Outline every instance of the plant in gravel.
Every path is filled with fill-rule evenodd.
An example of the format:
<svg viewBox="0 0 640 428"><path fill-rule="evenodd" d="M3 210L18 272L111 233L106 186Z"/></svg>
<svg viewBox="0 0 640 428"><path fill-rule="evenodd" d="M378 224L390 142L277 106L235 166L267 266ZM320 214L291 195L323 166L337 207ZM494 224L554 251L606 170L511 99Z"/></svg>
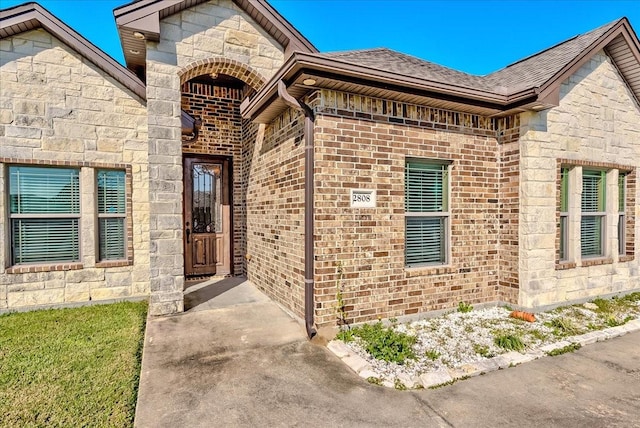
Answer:
<svg viewBox="0 0 640 428"><path fill-rule="evenodd" d="M475 343L473 345L473 349L475 353L485 358L491 358L495 356L493 353L491 353L488 346Z"/></svg>
<svg viewBox="0 0 640 428"><path fill-rule="evenodd" d="M576 335L581 333L579 328L569 317L560 316L549 321L544 324L553 329L554 335L561 337L566 336Z"/></svg>
<svg viewBox="0 0 640 428"><path fill-rule="evenodd" d="M472 311L473 310L473 306L472 305L465 302L461 301L458 305L457 311L461 313L467 313Z"/></svg>
<svg viewBox="0 0 640 428"><path fill-rule="evenodd" d="M408 359L415 359L416 356L412 346L416 343L417 337L396 331L392 328L386 327L380 322L373 324L365 324L354 327L349 331L350 335L338 334L338 338L346 342L353 341L356 336L360 339L366 351L374 358L388 362L393 362L402 365Z"/></svg>
<svg viewBox="0 0 640 428"><path fill-rule="evenodd" d="M338 261L336 264L337 271L336 290L336 302L337 322L338 326L341 331L347 327L348 329L346 307L343 296L343 280L344 274L342 262Z"/></svg>
<svg viewBox="0 0 640 428"><path fill-rule="evenodd" d="M535 339L541 341L543 341L547 339L548 335L542 332L541 330L537 329L533 329L529 331L528 330L528 334Z"/></svg>
<svg viewBox="0 0 640 428"><path fill-rule="evenodd" d="M382 381L380 378L371 376L366 379L368 383L375 385L380 386L382 385Z"/></svg>
<svg viewBox="0 0 640 428"><path fill-rule="evenodd" d="M594 303L598 308L595 312L602 313L607 313L611 312L611 306L610 301L600 298L595 298L592 303Z"/></svg>
<svg viewBox="0 0 640 428"><path fill-rule="evenodd" d="M550 356L556 356L561 355L567 353L573 352L581 348L581 345L578 343L572 343L568 345L561 348L554 349L550 351L547 351L546 354Z"/></svg>
<svg viewBox="0 0 640 428"><path fill-rule="evenodd" d="M512 334L502 334L504 335L499 335L494 338L494 343L498 346L506 350L511 351L521 351L525 349L525 345L520 337Z"/></svg>
<svg viewBox="0 0 640 428"><path fill-rule="evenodd" d="M394 381L394 388L397 390L405 391L407 388L401 380L397 378Z"/></svg>
<svg viewBox="0 0 640 428"><path fill-rule="evenodd" d="M441 355L438 351L430 349L425 352L425 356L432 361L433 361L437 360L440 356Z"/></svg>

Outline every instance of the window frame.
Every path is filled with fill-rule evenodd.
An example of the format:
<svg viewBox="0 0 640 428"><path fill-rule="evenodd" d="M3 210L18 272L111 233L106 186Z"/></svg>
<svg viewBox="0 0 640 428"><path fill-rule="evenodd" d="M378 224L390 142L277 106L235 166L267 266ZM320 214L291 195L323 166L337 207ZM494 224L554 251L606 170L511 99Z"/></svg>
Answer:
<svg viewBox="0 0 640 428"><path fill-rule="evenodd" d="M569 220L568 222L569 214L569 177L570 167L561 167L560 201L559 225L560 231L559 258L559 262L567 262L569 259Z"/></svg>
<svg viewBox="0 0 640 428"><path fill-rule="evenodd" d="M129 238L128 229L128 218L129 208L128 204L127 171L123 169L101 168L95 168L95 206L96 216L95 231L96 263L107 263L127 261L128 257ZM122 174L123 185L122 190L122 196L124 203L123 212L115 213L104 213L100 212L99 193L99 176L101 172L107 173L110 172L117 172ZM102 257L101 250L102 244L101 235L101 221L105 219L121 219L123 232L122 239L122 257L114 258Z"/></svg>
<svg viewBox="0 0 640 428"><path fill-rule="evenodd" d="M627 187L627 175L625 172L619 171L618 180L618 227L617 231L618 235L618 255L622 256L626 255L626 229Z"/></svg>
<svg viewBox="0 0 640 428"><path fill-rule="evenodd" d="M82 190L82 176L80 167L70 166L31 164L8 164L6 169L7 185L7 193L8 234L9 264L18 268L27 266L48 265L73 264L80 263L82 258ZM66 170L75 172L75 191L77 192L72 199L76 201L71 203L77 206L77 212L59 213L52 212L30 213L13 213L11 208L12 169L23 168L43 170ZM22 220L20 219L31 220L75 220L76 235L75 246L71 251L76 257L72 259L48 260L43 260L24 262L19 262L16 253L15 231L14 220Z"/></svg>
<svg viewBox="0 0 640 428"><path fill-rule="evenodd" d="M452 166L451 162L439 160L409 157L405 159L404 190L404 195L405 213L404 211L405 223L404 238L405 242L404 255L405 268L441 267L450 264L451 256L450 252L451 246L451 206L451 186L450 182ZM410 164L417 164L434 167L439 167L442 174L442 211L408 211L408 196L407 179L410 172ZM431 261L413 262L409 263L407 250L408 244L407 239L408 219L430 219L437 218L441 219L440 223L443 237L440 242L440 261L435 262Z"/></svg>
<svg viewBox="0 0 640 428"><path fill-rule="evenodd" d="M605 257L606 228L607 208L607 194L606 190L607 184L606 175L606 171L594 169L582 169L582 187L580 217L580 236L581 238L580 253L582 259L596 259ZM599 223L599 236L600 246L598 254L584 254L585 247L582 239L584 224L584 220L590 218L596 219ZM585 211L585 177L596 172L599 177L598 186L597 203L598 207L598 211Z"/></svg>

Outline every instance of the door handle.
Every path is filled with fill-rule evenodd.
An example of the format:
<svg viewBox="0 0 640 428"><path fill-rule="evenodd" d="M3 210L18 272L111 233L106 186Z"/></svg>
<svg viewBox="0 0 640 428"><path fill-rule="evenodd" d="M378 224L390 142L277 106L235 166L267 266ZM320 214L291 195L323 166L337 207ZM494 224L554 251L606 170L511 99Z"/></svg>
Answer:
<svg viewBox="0 0 640 428"><path fill-rule="evenodd" d="M190 243L190 239L191 231L189 228L189 222L187 222L186 225L185 234L186 232L186 243L188 244Z"/></svg>

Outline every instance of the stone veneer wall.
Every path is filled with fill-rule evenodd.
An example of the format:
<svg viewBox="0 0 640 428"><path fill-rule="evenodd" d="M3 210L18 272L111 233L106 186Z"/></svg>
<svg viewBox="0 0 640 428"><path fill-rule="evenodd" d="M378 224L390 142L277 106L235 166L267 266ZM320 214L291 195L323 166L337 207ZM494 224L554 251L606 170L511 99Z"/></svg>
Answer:
<svg viewBox="0 0 640 428"><path fill-rule="evenodd" d="M143 101L109 77L87 60L44 30L38 29L0 40L0 211L2 218L0 233L3 243L0 247L0 310L149 295L149 210L146 107ZM10 240L6 189L9 164L54 165L80 168L81 214L81 257L80 262L31 266L10 266ZM119 262L96 262L97 221L95 217L95 168L117 168L127 171L129 259Z"/></svg>
<svg viewBox="0 0 640 428"><path fill-rule="evenodd" d="M150 214L151 255L151 299L150 314L158 315L183 311L184 261L183 256L182 181L182 158L180 112L181 98L181 77L186 68L198 66L198 62L217 57L233 60L260 74L266 78L271 77L284 61L284 50L239 8L231 0L212 0L162 19L160 25L160 42L147 42L147 97L149 132ZM212 67L208 72L215 73L216 69ZM234 161L234 170L238 165Z"/></svg>
<svg viewBox="0 0 640 428"><path fill-rule="evenodd" d="M249 143L246 150L247 192L247 277L272 298L290 309L301 318L304 314L304 176L305 171L304 156L304 115L292 110L288 110L266 127L253 125L245 127L248 138L246 142L256 141L255 145Z"/></svg>
<svg viewBox="0 0 640 428"><path fill-rule="evenodd" d="M520 304L528 308L565 303L594 296L640 289L640 264L634 252L640 245L640 222L636 221L640 213L638 189L636 185L637 169L640 165L640 108L609 58L601 51L561 85L560 105L546 112L523 114L521 130L520 239ZM634 169L628 184L631 192L628 202L627 215L629 223L627 256L621 257L617 255L617 215L608 216L606 236L607 255L601 260L581 260L579 243L580 235L579 217L581 188L580 169L589 168L612 170L607 179L608 205L617 211L617 169ZM577 166L570 176L572 181L569 200L576 215L570 215L570 244L572 256L568 264L557 265L559 168L561 164Z"/></svg>
<svg viewBox="0 0 640 428"><path fill-rule="evenodd" d="M317 319L319 324L333 324L336 319L336 287L339 277L337 264L342 264L343 276L341 284L349 323L375 319L411 315L453 307L461 301L473 303L495 302L505 298L515 302L517 276L511 266L504 275L500 274L502 260L514 260L513 240L517 238L517 194L513 189L517 168L513 158L519 125L519 117L495 119L329 91L320 91L311 102L316 111L316 183L315 212L316 260L315 264ZM451 161L451 261L446 267L405 268L404 256L404 171L407 157ZM376 189L378 207L354 209L350 207L350 188ZM501 249L501 242L507 242L507 248ZM510 190L503 200L503 190Z"/></svg>
<svg viewBox="0 0 640 428"><path fill-rule="evenodd" d="M182 109L191 115L202 120L202 124L196 141L183 145L183 154L212 154L231 157L236 161L233 167L233 243L232 268L234 274L242 274L244 270L245 241L246 242L244 225L246 225L244 203L245 199L243 191L242 162L242 129L243 123L239 108L245 94L242 89L192 82L188 82L182 85Z"/></svg>

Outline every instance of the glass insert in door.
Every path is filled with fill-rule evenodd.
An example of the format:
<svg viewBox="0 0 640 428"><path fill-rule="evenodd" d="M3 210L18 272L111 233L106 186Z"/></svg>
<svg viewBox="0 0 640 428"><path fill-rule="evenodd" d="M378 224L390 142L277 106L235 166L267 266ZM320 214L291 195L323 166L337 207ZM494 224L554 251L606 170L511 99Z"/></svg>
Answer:
<svg viewBox="0 0 640 428"><path fill-rule="evenodd" d="M192 229L193 233L222 233L222 185L221 175L222 169L220 164L193 164L192 169L193 194L192 205Z"/></svg>

